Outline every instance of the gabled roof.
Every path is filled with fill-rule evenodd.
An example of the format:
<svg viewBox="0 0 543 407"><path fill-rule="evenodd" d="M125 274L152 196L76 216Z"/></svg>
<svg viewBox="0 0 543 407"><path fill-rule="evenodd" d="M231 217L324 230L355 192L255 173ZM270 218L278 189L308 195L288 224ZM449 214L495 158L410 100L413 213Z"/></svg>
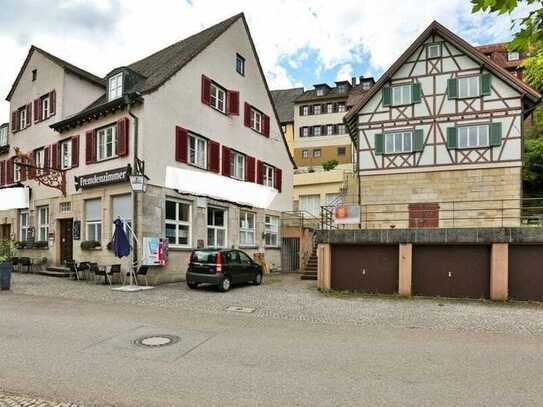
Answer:
<svg viewBox="0 0 543 407"><path fill-rule="evenodd" d="M344 117L345 122L350 121L360 110L393 76L408 59L424 42L431 34L435 33L447 40L501 79L510 85L534 103L538 103L542 96L536 91L504 69L491 59L487 57L473 46L436 21L433 21L429 26L391 66L382 76L377 82L364 96Z"/></svg>
<svg viewBox="0 0 543 407"><path fill-rule="evenodd" d="M240 13L202 31L169 46L155 53L128 66L128 67L146 78L142 91L144 93L150 92L158 88L175 74L229 28L229 27L239 19L244 18L243 13Z"/></svg>
<svg viewBox="0 0 543 407"><path fill-rule="evenodd" d="M105 83L103 79L70 63L55 56L33 45L32 45L22 66L6 98L9 102L34 52L38 52L64 69L83 79L105 88Z"/></svg>
<svg viewBox="0 0 543 407"><path fill-rule="evenodd" d="M294 121L294 100L298 97L303 94L304 90L303 86L298 88L284 89L271 91L273 102L277 111L279 117L280 123L286 123Z"/></svg>

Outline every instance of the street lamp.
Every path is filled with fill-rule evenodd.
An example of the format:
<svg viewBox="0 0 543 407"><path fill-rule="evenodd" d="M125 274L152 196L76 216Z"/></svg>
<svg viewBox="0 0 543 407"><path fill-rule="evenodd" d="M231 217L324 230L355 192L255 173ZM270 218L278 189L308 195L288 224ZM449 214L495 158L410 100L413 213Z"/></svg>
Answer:
<svg viewBox="0 0 543 407"><path fill-rule="evenodd" d="M144 193L146 192L147 184L148 177L146 175L142 174L133 174L129 176L130 180L131 187L133 192L138 193Z"/></svg>

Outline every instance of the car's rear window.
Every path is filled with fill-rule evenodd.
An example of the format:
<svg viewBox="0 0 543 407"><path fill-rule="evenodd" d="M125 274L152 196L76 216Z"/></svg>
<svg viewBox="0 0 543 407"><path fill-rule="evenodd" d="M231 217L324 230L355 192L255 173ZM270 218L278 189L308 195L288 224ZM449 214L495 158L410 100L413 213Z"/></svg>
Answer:
<svg viewBox="0 0 543 407"><path fill-rule="evenodd" d="M192 255L192 257L191 261L197 263L215 264L216 255L218 251L194 251Z"/></svg>

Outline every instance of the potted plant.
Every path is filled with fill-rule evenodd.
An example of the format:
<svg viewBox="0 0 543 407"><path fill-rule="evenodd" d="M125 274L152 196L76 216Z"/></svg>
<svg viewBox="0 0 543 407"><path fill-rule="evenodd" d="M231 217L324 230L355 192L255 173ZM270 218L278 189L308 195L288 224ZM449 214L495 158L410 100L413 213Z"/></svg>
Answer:
<svg viewBox="0 0 543 407"><path fill-rule="evenodd" d="M101 248L101 243L97 241L91 240L89 241L82 241L80 246L81 248L81 250L86 251L95 250Z"/></svg>
<svg viewBox="0 0 543 407"><path fill-rule="evenodd" d="M13 266L11 262L11 242L6 240L0 242L0 290L9 290L11 282L11 275L13 270Z"/></svg>

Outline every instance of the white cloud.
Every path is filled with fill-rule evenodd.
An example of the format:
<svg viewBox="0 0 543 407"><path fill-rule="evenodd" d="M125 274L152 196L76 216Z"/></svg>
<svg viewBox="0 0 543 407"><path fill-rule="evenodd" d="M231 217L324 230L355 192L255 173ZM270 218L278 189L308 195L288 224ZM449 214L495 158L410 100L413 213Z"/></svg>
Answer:
<svg viewBox="0 0 543 407"><path fill-rule="evenodd" d="M289 73L289 69L304 69L307 85L317 82L322 71L341 66L342 75L362 61L370 61L364 70L381 71L390 65L434 18L463 36L469 41L474 41L484 33L485 40L507 40L510 36L510 16L493 17L490 24L482 24L485 14L470 15L471 3L467 0L435 0L423 2L419 0L344 0L340 3L327 0L282 0L268 1L234 0L219 2L215 0L182 1L160 0L58 0L58 9L63 8L65 22L67 17L66 8L92 4L97 6L96 16L103 16L103 10L116 10L119 14L114 30L106 32L97 39L95 29L104 27L98 20L95 28L85 19L87 32L74 31L72 35L61 27L55 27L55 20L39 24L36 29L26 30L24 38L16 29L0 31L0 47L4 63L0 80L0 94L6 95L32 43L96 74L103 75L112 68L132 62L176 41L241 11L245 13L271 87L285 87L295 85L296 81ZM317 56L317 64L310 73L305 73L309 54ZM28 19L21 17L24 13L17 13L11 16L14 28L19 20L28 24ZM8 118L8 106L5 102L0 108L0 120Z"/></svg>
<svg viewBox="0 0 543 407"><path fill-rule="evenodd" d="M356 76L354 72L353 66L350 64L343 64L339 69L336 76L336 81L346 80L350 81L353 76Z"/></svg>

